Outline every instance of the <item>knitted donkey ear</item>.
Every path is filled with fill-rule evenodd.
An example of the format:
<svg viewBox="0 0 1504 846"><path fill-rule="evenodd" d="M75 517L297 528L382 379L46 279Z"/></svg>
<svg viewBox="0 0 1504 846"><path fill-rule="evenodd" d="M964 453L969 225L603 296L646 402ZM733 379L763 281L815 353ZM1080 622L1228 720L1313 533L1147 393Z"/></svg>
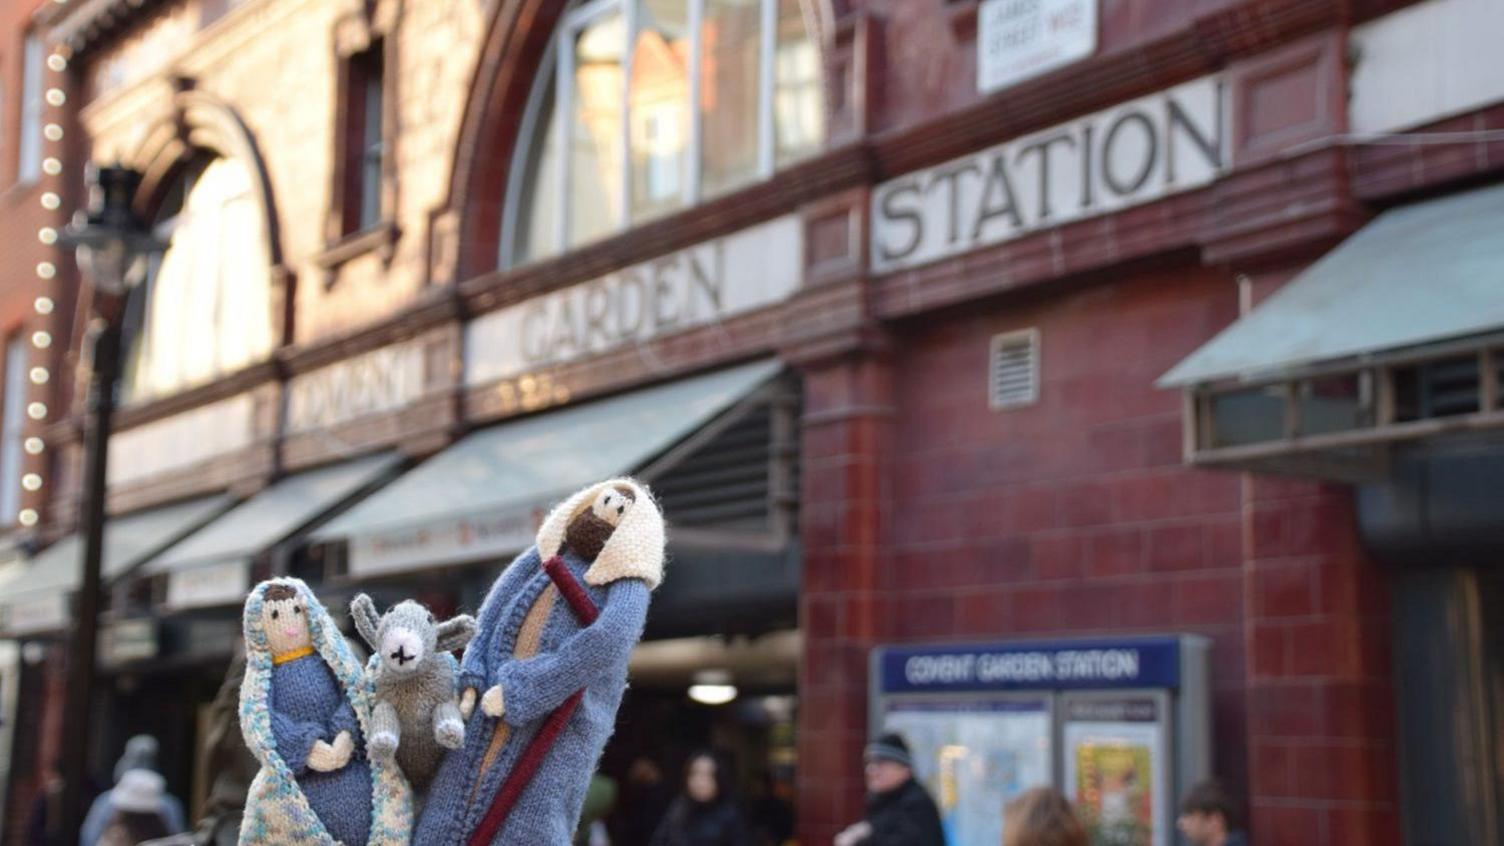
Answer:
<svg viewBox="0 0 1504 846"><path fill-rule="evenodd" d="M353 599L350 608L351 614L355 628L371 649L379 649L378 636L380 617L375 608L373 600L367 594L361 593Z"/></svg>
<svg viewBox="0 0 1504 846"><path fill-rule="evenodd" d="M437 635L436 650L440 652L452 652L462 648L468 644L477 632L477 623L475 618L469 615L459 615L437 626Z"/></svg>

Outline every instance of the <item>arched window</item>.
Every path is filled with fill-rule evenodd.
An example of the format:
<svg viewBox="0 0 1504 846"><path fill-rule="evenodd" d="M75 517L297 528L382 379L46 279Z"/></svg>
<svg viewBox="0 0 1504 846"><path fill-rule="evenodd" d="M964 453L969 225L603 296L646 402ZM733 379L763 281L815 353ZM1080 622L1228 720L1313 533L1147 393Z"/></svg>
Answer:
<svg viewBox="0 0 1504 846"><path fill-rule="evenodd" d="M171 245L153 264L147 282L135 291L127 305L124 340L126 353L122 391L125 402L138 401L173 393L264 359L275 345L271 313L271 270L267 261L267 233L249 169L237 159L204 156L187 165L168 191L157 216L156 230Z"/></svg>
<svg viewBox="0 0 1504 846"><path fill-rule="evenodd" d="M825 134L820 55L813 36L814 0L594 0L573 6L562 19L531 94L514 157L503 224L501 262L509 266L552 255L770 176L776 169L819 150Z"/></svg>

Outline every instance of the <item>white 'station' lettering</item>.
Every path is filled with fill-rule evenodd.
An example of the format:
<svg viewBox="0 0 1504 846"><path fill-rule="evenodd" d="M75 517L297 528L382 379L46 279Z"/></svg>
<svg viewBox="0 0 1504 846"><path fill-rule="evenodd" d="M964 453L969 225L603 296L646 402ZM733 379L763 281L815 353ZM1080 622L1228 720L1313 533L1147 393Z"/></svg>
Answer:
<svg viewBox="0 0 1504 846"><path fill-rule="evenodd" d="M880 272L915 266L1061 224L1137 205L1210 183L1225 169L1227 161L1223 87L1218 78L1207 77L941 165L884 183L874 192L872 202L872 258L874 269Z"/></svg>

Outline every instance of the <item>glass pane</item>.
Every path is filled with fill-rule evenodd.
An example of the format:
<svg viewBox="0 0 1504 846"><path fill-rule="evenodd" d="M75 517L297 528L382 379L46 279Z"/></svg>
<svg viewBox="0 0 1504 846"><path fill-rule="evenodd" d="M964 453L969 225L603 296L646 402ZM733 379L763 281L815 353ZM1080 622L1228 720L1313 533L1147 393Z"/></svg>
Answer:
<svg viewBox="0 0 1504 846"><path fill-rule="evenodd" d="M22 182L32 182L40 177L40 166L42 158L42 131L44 54L42 42L36 35L27 36L24 46L21 109L21 119L18 141L17 179Z"/></svg>
<svg viewBox="0 0 1504 846"><path fill-rule="evenodd" d="M513 243L510 263L516 265L552 255L560 251L556 222L559 196L558 135L554 96L556 76L551 65L545 80L533 96L538 99L530 137L521 140L526 149L517 165L523 181L521 191L514 206Z"/></svg>
<svg viewBox="0 0 1504 846"><path fill-rule="evenodd" d="M22 464L21 444L25 426L23 411L27 395L26 372L28 359L25 333L19 333L6 344L5 353L3 411L3 424L0 428L0 525L8 525L15 521L20 503L19 483Z"/></svg>
<svg viewBox="0 0 1504 846"><path fill-rule="evenodd" d="M1342 432L1373 425L1372 402L1366 373L1350 373L1311 379L1300 384L1299 399L1300 434L1315 435Z"/></svg>
<svg viewBox="0 0 1504 846"><path fill-rule="evenodd" d="M368 54L363 71L365 88L364 107L364 123L362 130L361 188L359 221L361 229L369 228L379 221L381 214L381 178L383 147L383 49L378 42Z"/></svg>
<svg viewBox="0 0 1504 846"><path fill-rule="evenodd" d="M702 191L706 196L724 192L753 180L757 174L758 148L758 92L760 44L760 3L756 0L706 0L702 28L700 108L702 116Z"/></svg>
<svg viewBox="0 0 1504 846"><path fill-rule="evenodd" d="M1286 388L1280 385L1236 390L1213 395L1211 401L1212 445L1216 447L1240 446L1279 439L1284 436L1286 397Z"/></svg>
<svg viewBox="0 0 1504 846"><path fill-rule="evenodd" d="M778 22L774 66L774 102L775 164L780 166L808 155L818 150L823 141L825 114L821 81L820 55L807 23L813 23L813 18L806 19L806 7L811 0L778 0Z"/></svg>
<svg viewBox="0 0 1504 846"><path fill-rule="evenodd" d="M621 143L625 22L621 13L611 13L592 22L575 32L572 45L574 73L570 121L569 186L570 201L569 240L571 245L581 244L617 230L621 225L621 177L623 166Z"/></svg>
<svg viewBox="0 0 1504 846"><path fill-rule="evenodd" d="M682 204L684 164L689 140L689 58L688 10L686 0L643 0L638 10L637 34L633 56L630 107L632 158L632 220L637 221L677 207Z"/></svg>

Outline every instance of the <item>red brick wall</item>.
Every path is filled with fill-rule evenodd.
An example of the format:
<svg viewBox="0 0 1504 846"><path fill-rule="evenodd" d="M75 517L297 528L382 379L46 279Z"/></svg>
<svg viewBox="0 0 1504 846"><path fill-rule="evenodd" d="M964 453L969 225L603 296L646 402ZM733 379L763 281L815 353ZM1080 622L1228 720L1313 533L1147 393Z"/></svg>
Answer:
<svg viewBox="0 0 1504 846"><path fill-rule="evenodd" d="M866 739L867 665L870 649L888 637L892 627L891 600L885 572L890 555L884 540L894 522L889 484L895 459L892 367L885 358L866 357L823 364L804 372L805 404L802 452L801 541L804 553L804 581L801 592L801 625L806 642L799 683L798 754L799 842L827 844L834 833L860 816L862 792L861 752Z"/></svg>
<svg viewBox="0 0 1504 846"><path fill-rule="evenodd" d="M819 838L858 815L860 745L866 729L866 655L876 643L1181 632L1212 638L1213 767L1248 799L1255 843L1386 843L1397 837L1386 599L1381 576L1360 550L1346 489L1190 469L1182 464L1181 395L1153 388L1153 380L1237 317L1238 288L1225 270L1184 265L1126 273L1115 282L1046 299L984 304L898 328L883 356L807 373L804 629L809 642L803 669L800 775L804 837ZM1041 392L1037 405L1009 411L990 410L986 390L989 341L993 334L1033 327L1041 334Z"/></svg>
<svg viewBox="0 0 1504 846"><path fill-rule="evenodd" d="M1394 737L1387 580L1361 550L1353 520L1351 497L1344 488L1264 479L1251 483L1247 505L1248 675L1248 743L1251 753L1251 816L1260 843L1382 844L1399 843L1396 747Z"/></svg>
<svg viewBox="0 0 1504 846"><path fill-rule="evenodd" d="M1212 638L1217 770L1241 784L1245 762L1244 739L1240 482L1236 475L1191 470L1183 467L1179 394L1154 389L1153 381L1236 315L1236 286L1222 273L1198 267L1152 272L1035 306L975 308L968 315L917 327L905 337L897 391L902 412L898 426L891 582L900 639L993 638L1169 631L1201 633ZM989 340L993 334L1030 327L1040 330L1042 384L1037 405L1010 411L991 411L985 389Z"/></svg>

